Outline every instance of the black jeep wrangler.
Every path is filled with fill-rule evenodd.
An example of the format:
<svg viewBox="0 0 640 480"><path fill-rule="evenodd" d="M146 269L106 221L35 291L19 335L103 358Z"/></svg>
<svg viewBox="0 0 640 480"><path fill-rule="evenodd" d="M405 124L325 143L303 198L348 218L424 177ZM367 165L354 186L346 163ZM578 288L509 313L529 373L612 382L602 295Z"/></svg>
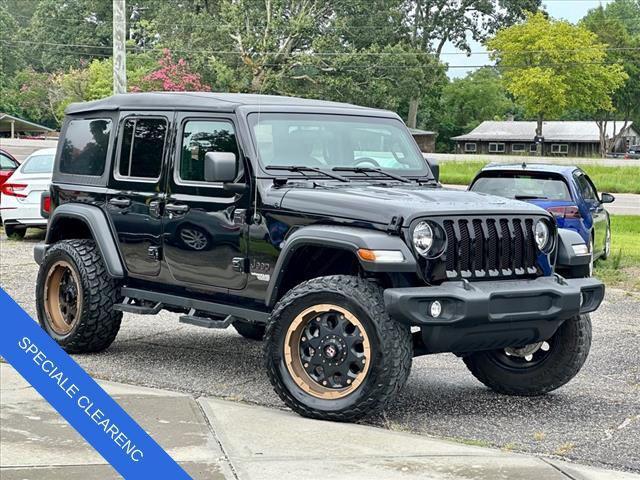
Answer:
<svg viewBox="0 0 640 480"><path fill-rule="evenodd" d="M564 279L555 270L589 262L588 253L577 233L557 230L553 217L539 207L494 196L442 189L436 164L426 161L400 118L395 113L336 103L273 96L197 93L147 93L121 95L68 107L62 129L49 198L42 198L50 218L45 242L34 249L38 264L37 307L41 325L67 352L95 352L108 348L118 333L123 313L155 314L164 309L179 313L181 322L215 329L232 325L244 337L264 340L265 368L277 393L294 411L309 417L347 421L373 413L395 397L408 377L413 356L449 351L461 357L473 375L495 391L516 395L539 395L560 387L577 374L587 357L591 340L590 312L598 308L604 296L603 283L591 278Z"/></svg>

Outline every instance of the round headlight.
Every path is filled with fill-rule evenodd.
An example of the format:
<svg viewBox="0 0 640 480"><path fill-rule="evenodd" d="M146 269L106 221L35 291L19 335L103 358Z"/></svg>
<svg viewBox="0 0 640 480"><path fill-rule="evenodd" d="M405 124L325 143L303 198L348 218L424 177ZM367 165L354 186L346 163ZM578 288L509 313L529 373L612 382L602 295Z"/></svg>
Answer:
<svg viewBox="0 0 640 480"><path fill-rule="evenodd" d="M535 225L534 230L534 235L537 246L539 250L544 251L549 247L551 241L549 228L546 222L541 220L538 220Z"/></svg>
<svg viewBox="0 0 640 480"><path fill-rule="evenodd" d="M420 221L416 226L413 231L413 243L416 250L421 256L426 256L433 245L434 241L434 234L432 229L430 225L424 221Z"/></svg>

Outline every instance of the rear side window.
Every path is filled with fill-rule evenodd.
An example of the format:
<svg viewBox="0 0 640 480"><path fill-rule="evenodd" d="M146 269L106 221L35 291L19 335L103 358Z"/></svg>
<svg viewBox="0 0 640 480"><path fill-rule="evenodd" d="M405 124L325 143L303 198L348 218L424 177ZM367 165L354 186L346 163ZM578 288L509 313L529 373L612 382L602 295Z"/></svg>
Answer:
<svg viewBox="0 0 640 480"><path fill-rule="evenodd" d="M21 169L21 173L29 173L33 174L40 173L51 173L53 169L54 155L35 155L28 158L23 165Z"/></svg>
<svg viewBox="0 0 640 480"><path fill-rule="evenodd" d="M523 174L511 175L504 173L501 177L485 176L478 178L471 188L472 191L490 194L505 197L519 199L534 199L571 201L571 195L567 184L560 178L551 176L529 175Z"/></svg>
<svg viewBox="0 0 640 480"><path fill-rule="evenodd" d="M124 121L123 134L117 171L118 176L124 178L139 178L147 180L158 180L161 172L167 127L167 121L162 118L135 118Z"/></svg>
<svg viewBox="0 0 640 480"><path fill-rule="evenodd" d="M71 120L67 127L61 153L60 172L70 174L80 175L101 176L104 171L111 130L111 119L85 119L83 120Z"/></svg>

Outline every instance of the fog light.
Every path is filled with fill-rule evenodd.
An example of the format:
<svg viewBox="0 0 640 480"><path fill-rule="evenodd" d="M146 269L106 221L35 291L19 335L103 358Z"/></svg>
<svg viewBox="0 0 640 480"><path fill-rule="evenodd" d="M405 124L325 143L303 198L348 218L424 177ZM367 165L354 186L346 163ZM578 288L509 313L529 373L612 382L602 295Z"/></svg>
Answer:
<svg viewBox="0 0 640 480"><path fill-rule="evenodd" d="M581 305L579 306L583 307L586 304L587 298L584 292L581 292Z"/></svg>
<svg viewBox="0 0 640 480"><path fill-rule="evenodd" d="M439 301L435 301L431 303L430 308L430 314L433 318L437 318L441 315L442 311L442 306L440 302Z"/></svg>

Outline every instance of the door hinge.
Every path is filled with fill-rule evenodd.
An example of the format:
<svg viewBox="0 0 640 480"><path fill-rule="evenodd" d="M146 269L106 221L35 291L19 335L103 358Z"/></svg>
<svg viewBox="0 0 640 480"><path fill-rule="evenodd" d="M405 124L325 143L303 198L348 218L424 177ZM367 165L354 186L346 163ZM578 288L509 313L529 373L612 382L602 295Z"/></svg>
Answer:
<svg viewBox="0 0 640 480"><path fill-rule="evenodd" d="M148 248L148 257L158 262L161 258L162 251L161 247L157 246L151 246L149 247Z"/></svg>
<svg viewBox="0 0 640 480"><path fill-rule="evenodd" d="M246 222L246 218L247 210L245 209L235 209L233 215L233 221L234 225L244 225Z"/></svg>
<svg viewBox="0 0 640 480"><path fill-rule="evenodd" d="M234 257L232 260L232 269L237 272L246 273L250 272L249 271L249 259L245 257Z"/></svg>
<svg viewBox="0 0 640 480"><path fill-rule="evenodd" d="M401 230L403 221L403 217L399 216L393 216L387 227L387 232L391 234L399 234Z"/></svg>

